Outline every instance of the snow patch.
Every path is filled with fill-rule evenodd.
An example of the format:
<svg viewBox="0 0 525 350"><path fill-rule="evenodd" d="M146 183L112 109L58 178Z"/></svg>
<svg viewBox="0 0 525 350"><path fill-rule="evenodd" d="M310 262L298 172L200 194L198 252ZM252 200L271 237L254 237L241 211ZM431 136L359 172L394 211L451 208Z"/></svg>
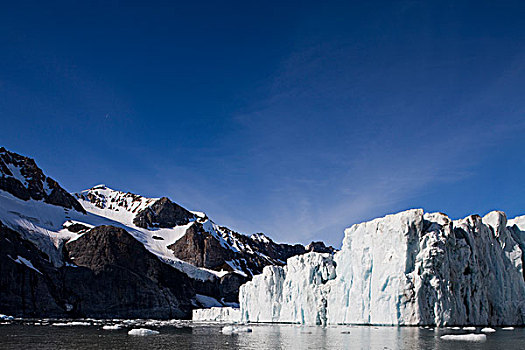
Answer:
<svg viewBox="0 0 525 350"><path fill-rule="evenodd" d="M42 275L42 274L39 270L35 268L31 262L25 258L21 257L22 256L17 256L17 259L13 259L9 254L8 257L15 262L19 264L25 265L27 267L33 270Z"/></svg>

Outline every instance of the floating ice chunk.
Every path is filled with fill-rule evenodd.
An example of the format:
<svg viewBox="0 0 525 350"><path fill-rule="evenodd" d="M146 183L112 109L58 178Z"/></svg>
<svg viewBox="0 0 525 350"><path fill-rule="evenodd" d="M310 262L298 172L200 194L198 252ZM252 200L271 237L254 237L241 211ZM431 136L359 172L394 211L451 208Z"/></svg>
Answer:
<svg viewBox="0 0 525 350"><path fill-rule="evenodd" d="M221 332L224 334L233 334L234 328L233 326L226 326L222 328Z"/></svg>
<svg viewBox="0 0 525 350"><path fill-rule="evenodd" d="M458 334L451 335L453 334L445 335L441 336L440 338L444 340L468 341L475 342L485 342L486 340L486 335L484 334L476 334L472 333L470 334L466 334L456 335Z"/></svg>
<svg viewBox="0 0 525 350"><path fill-rule="evenodd" d="M62 327L67 326L91 326L91 323L87 322L72 321L74 322L60 323L54 323L51 325L56 326Z"/></svg>
<svg viewBox="0 0 525 350"><path fill-rule="evenodd" d="M139 328L137 329L133 329L128 332L128 335L139 336L141 336L156 335L160 333L157 331L144 328Z"/></svg>
<svg viewBox="0 0 525 350"><path fill-rule="evenodd" d="M503 327L502 330L514 330L514 327Z"/></svg>
<svg viewBox="0 0 525 350"><path fill-rule="evenodd" d="M492 333L496 332L496 330L492 328L488 327L484 327L486 328L483 328L482 327L481 332L488 333Z"/></svg>
<svg viewBox="0 0 525 350"><path fill-rule="evenodd" d="M467 327L463 327L463 330L468 331L475 331L476 329L476 327L472 327L471 326Z"/></svg>
<svg viewBox="0 0 525 350"><path fill-rule="evenodd" d="M107 330L118 330L122 329L122 326L120 325L106 325L102 327L102 329Z"/></svg>
<svg viewBox="0 0 525 350"><path fill-rule="evenodd" d="M252 329L248 327L240 327L230 326L226 326L222 328L221 332L228 335L240 333L248 333L252 332Z"/></svg>

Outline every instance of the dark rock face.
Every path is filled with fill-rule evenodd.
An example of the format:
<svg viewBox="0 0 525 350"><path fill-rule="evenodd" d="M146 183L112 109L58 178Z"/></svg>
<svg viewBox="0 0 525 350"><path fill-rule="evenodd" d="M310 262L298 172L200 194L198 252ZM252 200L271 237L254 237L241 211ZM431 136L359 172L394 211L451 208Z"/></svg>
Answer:
<svg viewBox="0 0 525 350"><path fill-rule="evenodd" d="M157 257L146 250L143 245L122 229L110 226L102 226L92 229L77 240L66 245L64 253L66 259L73 263L56 269L35 245L24 239L16 232L0 224L0 309L3 313L26 317L82 317L163 318L189 318L195 293L192 280L185 274L160 261ZM218 280L211 287L218 293ZM33 267L28 267L27 262Z"/></svg>
<svg viewBox="0 0 525 350"><path fill-rule="evenodd" d="M305 247L306 251L311 252L325 253L329 253L332 254L336 252L336 249L331 246L327 246L321 241L313 241Z"/></svg>
<svg viewBox="0 0 525 350"><path fill-rule="evenodd" d="M124 317L136 317L181 318L188 317L191 310L190 300L195 294L191 281L187 275L162 262L154 255L146 250L144 246L123 229L110 226L100 226L91 230L76 240L67 244L65 248L69 258L77 267L68 267L68 273L65 277L65 284L70 286L72 297L69 302L77 314L99 317L113 317L117 315ZM79 280L83 283L73 283Z"/></svg>
<svg viewBox="0 0 525 350"><path fill-rule="evenodd" d="M234 252L223 247L217 239L209 233L204 230L202 224L196 223L189 227L184 236L174 243L167 247L173 251L176 257L198 267L203 267L218 270L222 269L231 270L230 266L225 262L234 258Z"/></svg>
<svg viewBox="0 0 525 350"><path fill-rule="evenodd" d="M321 242L313 242L306 248L301 245L278 244L263 234L255 234L250 237L233 231L221 226L219 230L223 237L217 236L205 231L200 223L196 222L188 228L184 236L168 247L174 254L178 258L196 266L216 270L233 271L232 264L242 271L249 277L261 273L265 265L284 265L287 259L293 256L303 254L309 251L334 253L333 247L327 247ZM232 249L232 246L243 247L243 249Z"/></svg>
<svg viewBox="0 0 525 350"><path fill-rule="evenodd" d="M78 233L84 231L89 230L89 227L80 223L75 223L70 225L69 225L66 227L65 228L69 231L74 233Z"/></svg>
<svg viewBox="0 0 525 350"><path fill-rule="evenodd" d="M249 239L253 243L251 243L255 250L267 256L276 261L278 265L283 265L287 259L293 256L302 254L307 253L303 245L299 244L292 245L288 244L280 244L275 242L268 237L261 233L259 233L251 236L252 237L244 236Z"/></svg>
<svg viewBox="0 0 525 350"><path fill-rule="evenodd" d="M191 220L195 218L195 215L167 198L163 197L148 207L138 213L134 219L133 222L136 226L144 228L154 227L169 228L179 225L185 225Z"/></svg>
<svg viewBox="0 0 525 350"><path fill-rule="evenodd" d="M0 223L0 310L4 313L16 316L65 316L64 304L57 300L58 293L54 282L56 270L48 261L46 256L38 250L36 246L28 241L22 239L20 235ZM34 268L34 270L22 262L27 260Z"/></svg>
<svg viewBox="0 0 525 350"><path fill-rule="evenodd" d="M230 273L221 277L219 284L219 290L220 300L228 302L238 302L238 297L240 286L245 283L249 281L251 278L241 275L237 273Z"/></svg>
<svg viewBox="0 0 525 350"><path fill-rule="evenodd" d="M70 209L74 209L85 214L85 210L77 200L60 186L55 180L45 176L41 169L38 167L33 159L19 155L15 153L7 151L4 147L0 147L0 189L10 193L14 196L23 200L27 200L31 199L38 200L43 200L47 203L64 207Z"/></svg>

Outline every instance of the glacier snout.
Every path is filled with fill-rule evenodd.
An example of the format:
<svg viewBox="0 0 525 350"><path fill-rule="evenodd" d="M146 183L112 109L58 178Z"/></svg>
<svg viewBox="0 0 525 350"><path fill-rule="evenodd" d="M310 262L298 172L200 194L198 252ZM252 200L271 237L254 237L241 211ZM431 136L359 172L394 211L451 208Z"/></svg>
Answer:
<svg viewBox="0 0 525 350"><path fill-rule="evenodd" d="M516 225L509 227L504 212L491 212L482 218L476 215L454 221L440 213L425 213L420 209L414 209L352 226L346 230L341 251L334 254L311 253L290 258L286 267L268 267L250 282L241 287L240 296L242 320L256 322L288 322L308 324L460 325L523 325L525 318L525 290L522 261L523 232Z"/></svg>

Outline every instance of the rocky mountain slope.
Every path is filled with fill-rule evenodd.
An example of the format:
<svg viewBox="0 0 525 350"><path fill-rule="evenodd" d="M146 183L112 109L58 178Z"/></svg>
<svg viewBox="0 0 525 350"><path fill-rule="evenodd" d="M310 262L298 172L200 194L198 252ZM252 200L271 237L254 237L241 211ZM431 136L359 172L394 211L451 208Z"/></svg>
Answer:
<svg viewBox="0 0 525 350"><path fill-rule="evenodd" d="M0 148L0 220L3 239L10 244L0 249L0 268L6 272L0 278L0 311L14 315L120 317L188 317L192 308L227 305L237 301L239 286L261 271L264 266L275 264L282 265L287 258L308 251L305 247L298 245L277 244L261 233L248 237L216 224L203 213L190 211L166 198L147 198L127 192L116 191L102 185L74 194L69 194L55 181L46 176L33 160ZM316 251L334 251L316 242L307 248Z"/></svg>
<svg viewBox="0 0 525 350"><path fill-rule="evenodd" d="M44 175L41 169L38 168L34 160L8 151L4 148L0 146L0 189L9 193L17 198L27 201L31 199L37 201L43 200L43 202L63 207L69 209L73 209L83 213L85 212L81 205L66 191L54 180Z"/></svg>
<svg viewBox="0 0 525 350"><path fill-rule="evenodd" d="M262 272L262 268L267 265L282 265L289 257L309 251L334 251L333 247L327 247L321 242L316 242L306 247L299 245L278 244L260 232L249 237L213 223L204 213L188 211L167 198L146 198L132 193L113 190L104 185L99 185L74 195L89 214L113 220L115 224L120 225L145 244L148 249L166 261L183 261L217 276L221 276L233 272L248 278Z"/></svg>
<svg viewBox="0 0 525 350"><path fill-rule="evenodd" d="M312 324L363 324L408 325L525 325L524 243L525 239L525 221L522 216L508 221L503 212L492 212L483 217L473 215L461 220L452 220L442 213L425 213L419 208L355 225L346 230L342 249L334 255L311 253L290 258L285 267L267 266L262 273L240 288L240 314L243 321L262 322L286 322Z"/></svg>

